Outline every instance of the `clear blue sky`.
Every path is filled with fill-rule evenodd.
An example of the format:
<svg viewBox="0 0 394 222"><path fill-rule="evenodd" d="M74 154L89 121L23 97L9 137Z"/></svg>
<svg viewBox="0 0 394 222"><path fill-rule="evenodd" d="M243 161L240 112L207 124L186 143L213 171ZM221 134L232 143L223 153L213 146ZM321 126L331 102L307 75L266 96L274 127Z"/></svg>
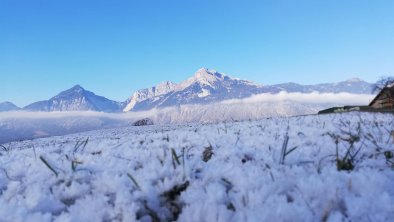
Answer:
<svg viewBox="0 0 394 222"><path fill-rule="evenodd" d="M111 99L123 101L135 90L151 86L164 80L181 81L192 75L199 67L207 67L230 75L264 84L272 84L292 81L305 84L340 81L353 77L358 77L374 83L380 76L394 76L394 1L332 0L289 1L273 0L265 1L173 0L152 1L148 0L130 1L104 0L0 0L0 72L1 86L0 101L11 101L22 107L34 101L47 99L78 83L87 89Z"/></svg>

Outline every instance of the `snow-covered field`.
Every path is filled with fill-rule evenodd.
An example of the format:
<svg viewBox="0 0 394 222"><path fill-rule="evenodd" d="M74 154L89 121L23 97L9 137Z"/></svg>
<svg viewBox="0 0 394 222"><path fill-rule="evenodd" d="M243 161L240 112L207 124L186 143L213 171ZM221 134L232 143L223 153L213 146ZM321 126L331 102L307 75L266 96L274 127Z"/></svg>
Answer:
<svg viewBox="0 0 394 222"><path fill-rule="evenodd" d="M307 116L284 118L277 117L254 121L212 124L190 124L118 128L26 141L5 143L0 149L0 221L186 221L190 222L215 221L394 221L394 215L394 137L394 116L390 114L373 114L353 112L340 114Z"/></svg>
<svg viewBox="0 0 394 222"><path fill-rule="evenodd" d="M266 117L278 117L291 116L305 114L314 114L322 109L330 107L329 103L324 105L295 103L289 102L281 102L279 103L247 103L243 104L239 103L233 103L225 104L219 103L204 105L189 105L159 109L155 109L147 111L123 113L108 113L87 111L71 112L27 112L23 111L9 112L0 112L0 144L6 142L27 139L64 135L72 133L78 133L91 130L115 128L128 126L132 126L134 122L144 118L149 118L156 124L178 124L195 122L202 123L208 123L237 120L260 119Z"/></svg>

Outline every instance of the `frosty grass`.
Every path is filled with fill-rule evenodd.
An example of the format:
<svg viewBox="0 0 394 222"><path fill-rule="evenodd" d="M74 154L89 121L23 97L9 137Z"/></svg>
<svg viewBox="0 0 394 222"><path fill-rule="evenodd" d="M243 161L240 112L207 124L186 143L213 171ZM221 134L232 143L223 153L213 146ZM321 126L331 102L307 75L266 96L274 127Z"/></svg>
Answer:
<svg viewBox="0 0 394 222"><path fill-rule="evenodd" d="M394 221L394 195L393 144L394 116L389 114L355 113L306 116L286 118L269 118L264 120L200 125L196 124L132 127L98 131L26 141L6 143L0 146L0 221L187 221L191 222L218 221Z"/></svg>

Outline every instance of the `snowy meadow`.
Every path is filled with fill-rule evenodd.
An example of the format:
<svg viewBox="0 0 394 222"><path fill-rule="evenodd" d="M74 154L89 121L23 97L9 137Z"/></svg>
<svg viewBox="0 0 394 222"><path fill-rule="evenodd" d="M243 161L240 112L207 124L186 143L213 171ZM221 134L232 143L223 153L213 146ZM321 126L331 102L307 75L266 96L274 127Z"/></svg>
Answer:
<svg viewBox="0 0 394 222"><path fill-rule="evenodd" d="M339 114L268 118L254 121L226 122L206 124L189 124L128 127L100 130L76 134L15 142L3 143L0 148L0 221L7 221L205 221L394 221L394 116L390 114L352 112Z"/></svg>

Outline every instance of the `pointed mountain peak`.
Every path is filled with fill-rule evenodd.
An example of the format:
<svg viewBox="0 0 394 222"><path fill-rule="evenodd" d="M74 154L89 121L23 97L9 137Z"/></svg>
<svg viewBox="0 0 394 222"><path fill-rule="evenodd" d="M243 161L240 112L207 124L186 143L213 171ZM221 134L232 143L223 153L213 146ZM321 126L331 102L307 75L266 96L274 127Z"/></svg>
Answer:
<svg viewBox="0 0 394 222"><path fill-rule="evenodd" d="M186 80L180 84L181 88L185 88L192 84L197 82L201 84L210 85L219 80L223 80L225 77L226 76L222 74L210 69L206 68L200 68L192 77Z"/></svg>
<svg viewBox="0 0 394 222"><path fill-rule="evenodd" d="M199 69L196 71L196 75L198 73L211 73L211 71L207 68L203 67Z"/></svg>
<svg viewBox="0 0 394 222"><path fill-rule="evenodd" d="M90 91L86 90L79 85L75 85L75 86L59 93L55 96L47 100L39 101L31 104L23 108L24 110L33 111L93 111L112 112L116 112L121 111L122 104L118 102L110 100L102 96L97 95Z"/></svg>
<svg viewBox="0 0 394 222"><path fill-rule="evenodd" d="M81 87L78 83L77 85L73 86L73 87L61 92L54 97L50 98L53 99L57 99L61 98L65 99L73 97L78 97L83 96L87 93L91 93L90 92Z"/></svg>
<svg viewBox="0 0 394 222"><path fill-rule="evenodd" d="M75 91L81 91L86 90L78 84L76 85L71 88L70 89L70 90Z"/></svg>
<svg viewBox="0 0 394 222"><path fill-rule="evenodd" d="M194 75L194 77L199 78L210 78L216 75L217 75L221 76L222 75L214 70L211 70L207 68L200 68L199 71L198 69Z"/></svg>

